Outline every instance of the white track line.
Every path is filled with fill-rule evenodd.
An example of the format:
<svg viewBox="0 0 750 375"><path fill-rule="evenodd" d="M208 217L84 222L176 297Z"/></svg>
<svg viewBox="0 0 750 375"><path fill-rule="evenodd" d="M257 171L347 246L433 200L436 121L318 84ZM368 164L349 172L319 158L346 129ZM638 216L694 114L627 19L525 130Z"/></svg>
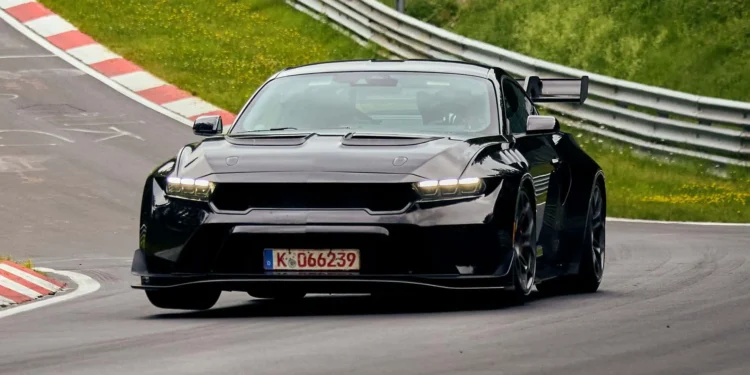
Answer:
<svg viewBox="0 0 750 375"><path fill-rule="evenodd" d="M2 307L16 304L16 302L5 297L1 296L0 297L0 307Z"/></svg>
<svg viewBox="0 0 750 375"><path fill-rule="evenodd" d="M731 226L746 227L750 227L750 223L734 223L712 222L701 222L679 221L663 221L651 220L631 219L619 218L607 217L607 221L618 222L638 223L651 224L667 224L686 225L709 226Z"/></svg>
<svg viewBox="0 0 750 375"><path fill-rule="evenodd" d="M76 28L71 24L58 15L49 15L44 17L39 18L26 22L25 25L43 37L48 37L70 31L76 30Z"/></svg>
<svg viewBox="0 0 750 375"><path fill-rule="evenodd" d="M56 291L60 288L56 285L48 281L34 275L28 272L25 272L7 264L0 264L0 270L1 270L16 276L29 282L50 291Z"/></svg>
<svg viewBox="0 0 750 375"><path fill-rule="evenodd" d="M176 121L188 126L192 126L193 122L188 119L170 111L163 107L147 100L110 79L52 44L44 38L35 33L4 11L0 11L0 18L17 31L71 65L103 83L111 88L133 100ZM0 2L0 6L5 5Z"/></svg>
<svg viewBox="0 0 750 375"><path fill-rule="evenodd" d="M31 302L10 308L4 311L0 311L0 319L23 312L28 311L73 299L95 292L100 288L100 284L94 279L80 273L68 271L58 271L53 269L40 267L34 269L41 272L59 274L69 278L77 284L77 288L70 293L58 296L54 296L44 300L36 302Z"/></svg>
<svg viewBox="0 0 750 375"><path fill-rule="evenodd" d="M138 71L110 77L110 78L134 92L145 90L161 86L168 84L167 83L145 71Z"/></svg>
<svg viewBox="0 0 750 375"><path fill-rule="evenodd" d="M84 63L89 65L112 59L116 59L121 57L100 44L91 44L69 49L65 52L75 57Z"/></svg>
<svg viewBox="0 0 750 375"><path fill-rule="evenodd" d="M186 117L191 117L219 110L219 108L196 97L187 98L163 104L163 106Z"/></svg>

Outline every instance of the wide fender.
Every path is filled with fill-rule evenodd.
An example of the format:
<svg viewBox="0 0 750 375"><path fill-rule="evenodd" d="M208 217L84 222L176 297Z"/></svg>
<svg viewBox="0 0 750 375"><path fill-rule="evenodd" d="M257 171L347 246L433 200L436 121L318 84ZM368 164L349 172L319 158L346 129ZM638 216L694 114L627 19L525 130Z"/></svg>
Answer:
<svg viewBox="0 0 750 375"><path fill-rule="evenodd" d="M497 197L491 217L489 221L497 233L499 246L498 250L503 258L498 269L493 273L499 276L506 275L510 270L513 258L513 235L516 205L520 189L524 187L528 189L532 198L534 197L533 182L528 170L528 165L522 162L520 158L515 157L508 143L504 142L487 143L476 153L464 171L461 177L477 177L493 179L502 181L499 186L501 190Z"/></svg>
<svg viewBox="0 0 750 375"><path fill-rule="evenodd" d="M564 214L563 224L560 234L560 249L566 252L567 257L562 260L567 260L568 266L567 273L577 273L583 251L586 244L586 234L589 211L589 200L595 184L600 184L606 203L606 189L603 170L575 141L569 134L565 134L558 143L558 154L570 165L571 185L563 202Z"/></svg>
<svg viewBox="0 0 750 375"><path fill-rule="evenodd" d="M166 178L174 169L177 158L172 158L153 170L144 183L143 188L140 207L139 230L139 255L144 258L139 267L144 269L138 271L147 271L151 273L167 273L172 271L172 265L168 262L161 260L153 255L158 252L173 246L176 242L164 235L167 232L164 227L163 212L168 202L166 196Z"/></svg>
<svg viewBox="0 0 750 375"><path fill-rule="evenodd" d="M503 258L498 269L493 273L499 276L506 275L510 270L513 260L513 235L515 227L515 221L516 209L519 193L523 189L528 189L532 200L534 196L531 175L527 173L521 174L508 175L502 180L501 191L496 200L491 220L491 224L495 229L498 237L498 241L500 248L498 250ZM532 206L536 206L532 201Z"/></svg>

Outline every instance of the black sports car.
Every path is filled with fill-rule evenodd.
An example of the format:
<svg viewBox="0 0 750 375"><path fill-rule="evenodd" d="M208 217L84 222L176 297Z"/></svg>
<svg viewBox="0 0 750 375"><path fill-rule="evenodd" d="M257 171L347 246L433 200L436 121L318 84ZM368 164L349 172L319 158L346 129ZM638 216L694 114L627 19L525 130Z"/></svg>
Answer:
<svg viewBox="0 0 750 375"><path fill-rule="evenodd" d="M501 69L462 62L421 60L324 62L278 71L255 92L226 132L218 115L196 119L194 133L208 138L184 147L175 157L156 168L145 181L140 222L140 245L134 256L132 269L152 304L161 308L206 309L214 305L222 291L244 291L259 298L294 299L309 293L381 293L438 289L463 290L505 290L512 299L522 301L535 285L542 292L592 292L598 289L604 269L606 193L603 171L550 116L539 115L534 103L550 102L584 103L589 79L513 78Z"/></svg>

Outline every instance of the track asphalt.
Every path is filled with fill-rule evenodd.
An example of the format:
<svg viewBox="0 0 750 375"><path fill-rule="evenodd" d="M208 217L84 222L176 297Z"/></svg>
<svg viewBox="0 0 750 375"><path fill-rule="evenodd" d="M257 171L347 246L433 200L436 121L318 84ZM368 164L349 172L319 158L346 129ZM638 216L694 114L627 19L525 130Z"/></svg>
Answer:
<svg viewBox="0 0 750 375"><path fill-rule="evenodd" d="M98 280L102 289L82 297L0 319L0 374L353 374L747 374L750 369L750 228L614 222L608 224L608 262L602 290L594 295L535 299L521 307L447 298L433 303L390 303L363 297L312 297L295 306L268 304L239 293L225 293L213 310L199 313L175 313L151 307L142 292L131 290L130 259L137 244L139 199L144 178L157 164L173 155L185 143L196 140L189 128L130 99L82 73L0 21L0 221L0 253L11 253L18 259L33 257L38 266L79 272Z"/></svg>

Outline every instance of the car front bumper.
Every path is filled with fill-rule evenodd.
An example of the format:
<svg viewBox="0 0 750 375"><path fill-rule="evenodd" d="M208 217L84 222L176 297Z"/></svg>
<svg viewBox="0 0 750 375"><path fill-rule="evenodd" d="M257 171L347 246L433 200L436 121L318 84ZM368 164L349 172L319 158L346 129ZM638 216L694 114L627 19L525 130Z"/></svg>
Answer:
<svg viewBox="0 0 750 375"><path fill-rule="evenodd" d="M152 290L161 290L198 287L203 288L212 288L228 291L248 291L260 289L275 290L293 289L302 290L308 293L365 293L431 289L444 290L486 290L511 288L513 284L509 274L499 276L493 275L427 275L392 274L388 275L364 274L356 272L268 272L257 274L229 274L217 273L193 274L141 274L139 284L132 285L133 289ZM143 256L141 251L137 249L133 263L139 263Z"/></svg>
<svg viewBox="0 0 750 375"><path fill-rule="evenodd" d="M218 213L206 204L172 200L149 209L150 215L141 225L141 246L134 254L132 273L141 279L133 288L150 290L194 286L216 287L225 290L251 290L258 287L295 287L310 293L352 293L411 288L466 289L498 289L512 286L510 267L514 258L511 244L512 216L498 201L502 189L496 189L493 194L465 201L418 205L398 214L373 215L363 211L347 210L332 211L256 210L241 214ZM263 252L265 248L320 249L360 249L360 268L357 272L316 272L268 271L263 268Z"/></svg>

